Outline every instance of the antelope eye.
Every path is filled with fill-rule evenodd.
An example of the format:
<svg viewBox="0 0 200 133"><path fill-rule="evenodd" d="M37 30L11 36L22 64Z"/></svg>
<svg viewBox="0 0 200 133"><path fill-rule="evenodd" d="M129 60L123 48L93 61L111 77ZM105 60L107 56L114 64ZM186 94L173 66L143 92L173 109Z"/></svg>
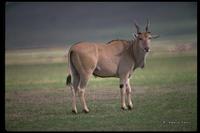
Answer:
<svg viewBox="0 0 200 133"><path fill-rule="evenodd" d="M142 38L139 38L139 40L142 40Z"/></svg>
<svg viewBox="0 0 200 133"><path fill-rule="evenodd" d="M149 37L149 39L152 39L152 37Z"/></svg>

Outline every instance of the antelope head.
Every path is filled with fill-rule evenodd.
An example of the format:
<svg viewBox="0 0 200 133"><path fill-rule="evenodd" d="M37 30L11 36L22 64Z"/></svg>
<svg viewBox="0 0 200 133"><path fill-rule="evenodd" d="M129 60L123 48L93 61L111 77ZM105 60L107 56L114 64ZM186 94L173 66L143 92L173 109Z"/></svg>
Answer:
<svg viewBox="0 0 200 133"><path fill-rule="evenodd" d="M160 36L158 35L151 35L151 32L149 30L150 22L148 18L147 20L147 24L145 28L145 31L143 32L140 31L140 27L139 26L136 22L134 23L137 30L137 34L133 34L133 36L137 41L138 42L137 45L139 45L140 48L145 52L149 52L150 50L150 45L151 39L157 38Z"/></svg>

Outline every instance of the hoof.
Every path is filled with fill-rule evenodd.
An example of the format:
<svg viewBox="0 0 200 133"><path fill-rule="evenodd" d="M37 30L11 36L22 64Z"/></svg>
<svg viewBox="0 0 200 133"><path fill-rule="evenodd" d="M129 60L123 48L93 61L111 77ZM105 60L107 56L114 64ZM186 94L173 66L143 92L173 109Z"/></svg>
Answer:
<svg viewBox="0 0 200 133"><path fill-rule="evenodd" d="M72 113L77 114L77 111L76 110L72 110Z"/></svg>
<svg viewBox="0 0 200 133"><path fill-rule="evenodd" d="M128 109L131 110L133 109L133 106L128 105Z"/></svg>
<svg viewBox="0 0 200 133"><path fill-rule="evenodd" d="M89 110L87 109L88 110L84 109L83 110L84 113L89 113Z"/></svg>
<svg viewBox="0 0 200 133"><path fill-rule="evenodd" d="M126 105L125 107L121 107L122 110L126 110L127 109Z"/></svg>

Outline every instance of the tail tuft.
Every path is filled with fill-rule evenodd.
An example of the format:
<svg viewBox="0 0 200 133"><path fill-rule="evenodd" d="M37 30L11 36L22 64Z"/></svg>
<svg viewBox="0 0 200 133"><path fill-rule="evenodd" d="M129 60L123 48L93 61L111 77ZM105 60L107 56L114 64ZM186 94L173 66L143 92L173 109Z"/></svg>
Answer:
<svg viewBox="0 0 200 133"><path fill-rule="evenodd" d="M69 85L71 82L71 75L69 75L67 76L66 85Z"/></svg>

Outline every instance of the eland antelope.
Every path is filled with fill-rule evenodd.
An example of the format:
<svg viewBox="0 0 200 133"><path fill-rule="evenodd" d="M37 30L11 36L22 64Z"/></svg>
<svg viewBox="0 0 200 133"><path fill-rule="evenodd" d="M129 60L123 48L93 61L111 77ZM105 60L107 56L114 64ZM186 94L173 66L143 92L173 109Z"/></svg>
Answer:
<svg viewBox="0 0 200 133"><path fill-rule="evenodd" d="M68 64L69 74L67 77L66 84L70 86L72 93L72 112L77 114L76 101L76 94L78 93L80 99L83 106L83 111L86 113L90 112L86 103L85 96L85 90L87 83L89 79L92 75L99 77L116 77L120 79L119 83L121 98L121 107L123 110L128 109L132 109L133 107L131 96L131 88L129 80L133 72L136 68L143 68L145 64L145 58L147 54L150 50L150 45L151 39L159 37L156 35L152 36L149 27L150 23L147 19L147 24L144 32L140 32L140 28L137 23L134 24L137 30L137 34L133 34L134 38L129 41L125 40L113 40L105 44L98 43L84 42L80 42L75 44L70 47L68 54ZM125 99L127 95L127 104L126 106Z"/></svg>

